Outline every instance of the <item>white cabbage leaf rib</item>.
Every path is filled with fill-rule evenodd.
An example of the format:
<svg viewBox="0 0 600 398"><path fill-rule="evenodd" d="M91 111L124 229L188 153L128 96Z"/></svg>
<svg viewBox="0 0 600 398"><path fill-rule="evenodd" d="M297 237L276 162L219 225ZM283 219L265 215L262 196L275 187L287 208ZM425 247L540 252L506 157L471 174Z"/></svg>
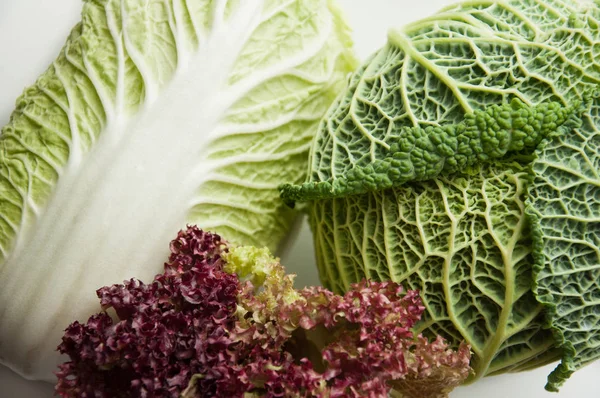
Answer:
<svg viewBox="0 0 600 398"><path fill-rule="evenodd" d="M307 151L319 120L343 85L346 75L355 66L348 31L331 0L84 0L81 23L74 28L61 53L35 84L25 90L0 138L0 361L27 378L49 379L59 358L55 350L64 328L75 319L84 320L99 309L95 289L133 277L148 280L160 270L168 249L166 244L175 231L189 223L227 236L230 241L275 248L282 242L296 215L278 199L277 185L285 181L301 181L305 176Z"/></svg>

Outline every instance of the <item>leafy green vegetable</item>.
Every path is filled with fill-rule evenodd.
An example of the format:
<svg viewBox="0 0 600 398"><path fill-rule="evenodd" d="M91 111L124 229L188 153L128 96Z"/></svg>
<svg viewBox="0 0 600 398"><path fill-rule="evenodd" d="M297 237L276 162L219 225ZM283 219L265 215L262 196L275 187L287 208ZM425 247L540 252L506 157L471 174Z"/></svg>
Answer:
<svg viewBox="0 0 600 398"><path fill-rule="evenodd" d="M0 361L29 378L49 378L58 358L53 349L67 320L86 318L97 306L93 290L129 277L149 278L159 270L169 233L190 222L227 235L232 242L265 245L276 250L293 223L295 214L278 199L278 183L303 180L307 153L319 120L338 93L354 63L348 31L332 0L201 0L185 1L85 0L83 5L82 20L72 31L61 53L34 85L25 90L0 139Z"/></svg>
<svg viewBox="0 0 600 398"><path fill-rule="evenodd" d="M562 365L550 376L547 388L554 391L574 370L600 357L600 221L597 137L600 71L597 60L600 46L600 5L569 0L473 0L448 8L424 20L390 32L387 44L358 69L347 88L323 120L311 151L310 175L304 184L288 184L280 188L285 201L311 201L307 206L315 241L320 274L325 285L339 292L362 278L392 280L420 290L427 310L420 328L426 333L439 334L456 343L465 340L472 346L475 377L529 369L562 358Z"/></svg>
<svg viewBox="0 0 600 398"><path fill-rule="evenodd" d="M467 341L473 353L471 365L477 375L519 370L545 364L558 358L560 354L550 348L554 345L551 333L544 329L542 306L535 299L532 290L532 244L525 217L526 168L516 163L504 164L483 167L470 175L456 175L418 184L343 198L316 201L309 208L312 229L314 233L320 273L325 284L335 291L345 291L350 284L362 278L397 281L412 290L419 290L427 311L419 328L432 335L439 334L452 341Z"/></svg>
<svg viewBox="0 0 600 398"><path fill-rule="evenodd" d="M536 107L527 106L519 100L515 99L509 104L487 107L485 111L476 111L472 114L465 115L465 120L455 125L405 128L401 130L398 137L387 139L392 143L382 159L376 159L365 166L349 164L340 177L326 181L305 183L300 186L282 185L282 196L288 200L310 200L358 194L376 190L386 189L412 181L421 181L431 179L443 174L455 173L478 163L503 158L508 154L517 153L526 154L534 151L539 143L565 123L573 111L555 102L545 103Z"/></svg>
<svg viewBox="0 0 600 398"><path fill-rule="evenodd" d="M569 133L561 135L543 145L532 165L534 176L528 198L529 210L533 217L533 239L536 262L534 270L536 281L534 291L539 300L549 308L550 317L557 342L564 351L562 362L549 378L549 386L553 391L576 370L600 357L600 127L600 102L597 98Z"/></svg>

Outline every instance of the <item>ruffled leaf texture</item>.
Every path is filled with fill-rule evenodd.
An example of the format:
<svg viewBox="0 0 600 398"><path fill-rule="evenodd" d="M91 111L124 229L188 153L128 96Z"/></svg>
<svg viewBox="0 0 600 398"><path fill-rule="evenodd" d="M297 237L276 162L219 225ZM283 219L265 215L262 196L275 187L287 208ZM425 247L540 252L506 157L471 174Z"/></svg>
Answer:
<svg viewBox="0 0 600 398"><path fill-rule="evenodd" d="M598 3L567 0L474 0L451 6L430 17L389 33L387 44L362 65L322 121L310 155L310 175L303 184L291 183L279 188L286 201L307 201L320 275L324 285L339 293L363 278L394 281L421 292L426 311L419 326L426 335L441 335L450 341L466 341L472 348L475 377L534 368L561 358L563 363L550 378L547 388L553 391L576 369L600 357L598 317L600 220L597 192L598 153L595 147L599 82L600 10Z"/></svg>
<svg viewBox="0 0 600 398"><path fill-rule="evenodd" d="M431 342L423 336L415 336L412 329L424 310L418 292L405 290L393 282L364 282L352 286L347 294L340 296L322 288L293 289L293 280L267 249L228 246L219 236L189 226L170 243L172 252L163 272L149 284L133 279L124 284L101 288L97 292L104 308L117 314L113 318L105 312L92 316L84 325L76 321L68 327L59 349L71 359L60 367L56 391L63 397L178 397L189 398L212 397L386 397L392 390L406 398L443 398L469 375L470 348L464 343L457 351L451 350L441 336Z"/></svg>
<svg viewBox="0 0 600 398"><path fill-rule="evenodd" d="M549 311L549 323L563 352L562 362L550 376L548 388L555 392L574 371L600 358L600 100L596 97L569 133L558 136L541 147L531 166L534 175L528 198L529 212L532 217L534 248L536 262L534 270L535 278L534 292Z"/></svg>
<svg viewBox="0 0 600 398"><path fill-rule="evenodd" d="M190 223L227 235L231 242L264 245L276 250L294 223L295 214L278 199L277 185L286 180L301 181L305 177L307 153L319 120L345 83L346 75L355 67L348 30L332 0L84 0L80 23L73 29L62 51L41 77L22 94L0 140L0 361L26 377L49 379L58 357L53 350L68 320L85 319L97 309L93 290L135 276L149 279L160 270L170 233Z"/></svg>

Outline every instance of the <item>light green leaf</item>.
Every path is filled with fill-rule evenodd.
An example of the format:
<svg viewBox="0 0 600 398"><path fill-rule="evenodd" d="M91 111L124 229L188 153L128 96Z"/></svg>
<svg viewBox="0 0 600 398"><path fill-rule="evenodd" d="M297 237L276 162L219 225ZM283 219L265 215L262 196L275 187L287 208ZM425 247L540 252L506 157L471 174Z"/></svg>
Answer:
<svg viewBox="0 0 600 398"><path fill-rule="evenodd" d="M331 0L84 0L81 22L74 28L61 53L35 84L25 90L0 139L0 360L27 377L50 379L59 355L54 352L64 328L74 319L83 320L98 310L94 290L131 277L149 279L160 270L168 248L163 245L173 233L188 223L225 235L235 243L277 248L292 225L296 214L279 201L277 187L283 181L302 181L305 175L307 153L319 120L340 90L355 62L347 28Z"/></svg>
<svg viewBox="0 0 600 398"><path fill-rule="evenodd" d="M363 278L398 281L408 289L419 290L427 311L418 329L433 337L438 334L452 342L466 341L471 347L472 355L471 367L477 375L514 371L542 365L557 359L560 354L555 350L548 350L553 344L551 333L543 329L544 321L542 305L537 303L531 290L532 280L531 267L533 263L531 241L525 216L525 198L528 176L526 168L516 163L503 163L493 166L486 166L469 174L456 174L449 177L356 196L317 201L309 208L321 275L325 284L335 291L346 291L351 284Z"/></svg>

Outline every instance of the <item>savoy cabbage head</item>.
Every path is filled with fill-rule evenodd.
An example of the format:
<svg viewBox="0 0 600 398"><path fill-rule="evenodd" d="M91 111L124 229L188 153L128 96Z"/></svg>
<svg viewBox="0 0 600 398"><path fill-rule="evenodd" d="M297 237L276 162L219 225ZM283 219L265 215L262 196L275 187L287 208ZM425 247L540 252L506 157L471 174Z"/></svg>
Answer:
<svg viewBox="0 0 600 398"><path fill-rule="evenodd" d="M427 311L419 330L470 344L475 377L530 369L561 359L561 365L551 374L547 388L554 391L575 370L600 357L600 99L597 94L600 81L600 5L569 0L473 0L443 10L438 14L388 34L388 43L358 69L345 93L338 98L323 120L311 151L309 177L304 184L282 186L282 196L289 201L307 201L322 282L337 292L364 278L395 281L420 291Z"/></svg>
<svg viewBox="0 0 600 398"><path fill-rule="evenodd" d="M346 82L346 76L355 66L348 30L333 0L84 0L80 22L72 31L58 57L30 88L25 90L0 138L0 361L26 377L50 379L59 358L55 351L64 327L74 319L82 320L98 310L95 289L135 276L147 280L160 270L170 234L190 223L226 235L231 243L278 247L294 222L295 214L280 201L277 186L287 180L303 181L311 141L320 119Z"/></svg>

